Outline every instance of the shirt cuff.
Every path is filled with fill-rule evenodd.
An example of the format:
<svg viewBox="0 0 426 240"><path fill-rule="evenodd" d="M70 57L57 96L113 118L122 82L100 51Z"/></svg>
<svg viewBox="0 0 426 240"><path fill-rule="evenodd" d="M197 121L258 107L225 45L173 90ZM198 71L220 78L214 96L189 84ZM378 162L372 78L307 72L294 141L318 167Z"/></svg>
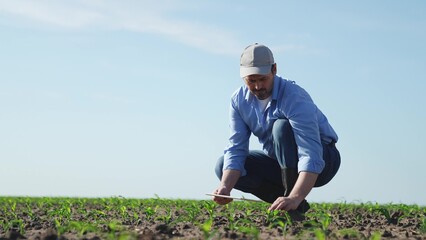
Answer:
<svg viewBox="0 0 426 240"><path fill-rule="evenodd" d="M241 172L241 176L246 176L247 174L247 173L244 167L244 163L239 163L239 161L226 160L224 161L223 170L236 170Z"/></svg>
<svg viewBox="0 0 426 240"><path fill-rule="evenodd" d="M314 159L302 158L304 159L300 159L298 165L298 171L301 172L310 172L314 173L319 174L323 171L325 164L324 160L322 159L312 160Z"/></svg>

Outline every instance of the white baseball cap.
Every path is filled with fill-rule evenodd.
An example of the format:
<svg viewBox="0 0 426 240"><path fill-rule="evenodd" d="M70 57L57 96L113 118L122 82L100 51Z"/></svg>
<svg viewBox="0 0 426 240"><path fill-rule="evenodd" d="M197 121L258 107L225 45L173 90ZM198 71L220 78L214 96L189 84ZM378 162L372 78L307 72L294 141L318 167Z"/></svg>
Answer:
<svg viewBox="0 0 426 240"><path fill-rule="evenodd" d="M241 78L251 75L256 74L265 75L270 73L272 65L275 63L271 50L267 47L261 44L255 43L245 48L241 56L240 63L240 74Z"/></svg>

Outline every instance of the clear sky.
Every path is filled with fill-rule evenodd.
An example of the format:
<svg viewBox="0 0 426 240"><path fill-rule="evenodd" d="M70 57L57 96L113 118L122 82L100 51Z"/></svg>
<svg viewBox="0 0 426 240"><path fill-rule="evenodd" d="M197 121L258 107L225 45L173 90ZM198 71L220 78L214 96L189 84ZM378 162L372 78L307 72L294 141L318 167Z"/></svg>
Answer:
<svg viewBox="0 0 426 240"><path fill-rule="evenodd" d="M399 203L426 205L426 141L426 1L367 0L355 1L232 1L115 1L109 0L77 1L25 1L0 0L0 195L98 197L118 196L143 198L154 197L189 199L209 199L203 194L211 192L220 184L213 171L217 158L222 154L228 138L228 105L231 94L243 83L239 76L239 57L244 47L255 42L269 46L274 53L279 75L294 80L309 92L318 106L326 115L341 139L337 144L342 156L342 167L332 182L311 192L307 201L320 202L360 202ZM253 138L251 148L259 149L257 141ZM232 195L253 197L233 190Z"/></svg>

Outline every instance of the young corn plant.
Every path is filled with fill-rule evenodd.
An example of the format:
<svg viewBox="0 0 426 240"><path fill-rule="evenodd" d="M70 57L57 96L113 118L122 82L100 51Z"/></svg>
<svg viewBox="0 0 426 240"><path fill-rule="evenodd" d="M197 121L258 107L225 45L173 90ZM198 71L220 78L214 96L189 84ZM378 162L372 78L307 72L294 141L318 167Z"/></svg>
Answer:
<svg viewBox="0 0 426 240"><path fill-rule="evenodd" d="M355 224L359 225L360 224L361 224L363 220L363 216L359 213L356 213L354 220L355 220Z"/></svg>
<svg viewBox="0 0 426 240"><path fill-rule="evenodd" d="M216 205L214 202L210 201L203 201L203 207L207 212L210 219L213 219L215 216L215 212L214 212Z"/></svg>
<svg viewBox="0 0 426 240"><path fill-rule="evenodd" d="M150 207L145 208L145 211L144 211L148 221L151 221L152 220L154 215L156 214L158 206L154 208L154 209Z"/></svg>
<svg viewBox="0 0 426 240"><path fill-rule="evenodd" d="M290 224L290 221L283 221L279 220L277 224L279 225L277 226L280 226L282 230L283 238L286 239L287 233L287 228Z"/></svg>
<svg viewBox="0 0 426 240"><path fill-rule="evenodd" d="M67 229L66 227L62 225L60 221L57 219L54 220L55 227L58 237L60 237Z"/></svg>
<svg viewBox="0 0 426 240"><path fill-rule="evenodd" d="M12 218L11 219L17 220L18 218L16 211L16 203L17 205L16 201L9 200L9 203L10 211L6 211L7 207L5 207L5 212L9 214L8 215Z"/></svg>
<svg viewBox="0 0 426 240"><path fill-rule="evenodd" d="M216 231L212 231L213 221L212 217L211 219L210 217L205 223L201 224L200 228L203 233L204 239L207 240L213 239L214 235L215 235Z"/></svg>
<svg viewBox="0 0 426 240"><path fill-rule="evenodd" d="M345 239L359 239L361 238L359 232L357 230L350 228L344 228L346 229L342 229L338 230L338 234L336 235L340 238Z"/></svg>
<svg viewBox="0 0 426 240"><path fill-rule="evenodd" d="M238 230L243 233L247 234L249 237L247 238L255 240L259 239L260 231L258 228L254 227L239 227Z"/></svg>
<svg viewBox="0 0 426 240"><path fill-rule="evenodd" d="M390 205L388 206L382 207L377 210L386 218L386 219L389 224L396 224L403 218L404 214L403 212L404 208L400 209L401 208L395 208L397 209L391 212L391 208L395 207Z"/></svg>
<svg viewBox="0 0 426 240"><path fill-rule="evenodd" d="M37 217L34 213L33 211L33 207L29 199L27 198L25 201L25 210L26 214L29 218L31 221L35 221Z"/></svg>
<svg viewBox="0 0 426 240"><path fill-rule="evenodd" d="M382 208L378 208L377 211L381 213L386 219L389 224L391 221L391 217L388 209L387 208L381 207Z"/></svg>
<svg viewBox="0 0 426 240"><path fill-rule="evenodd" d="M107 222L107 227L109 232L108 234L109 236L113 236L117 233L123 231L124 229L123 225L117 221L112 221L108 223Z"/></svg>
<svg viewBox="0 0 426 240"><path fill-rule="evenodd" d="M276 220L279 216L279 211L275 210L271 211L272 210L267 210L266 213L266 223L271 226Z"/></svg>
<svg viewBox="0 0 426 240"><path fill-rule="evenodd" d="M97 232L100 230L95 225L90 223L84 222L71 221L65 226L64 227L65 231L71 231L73 230L77 232L80 238L85 234L89 232Z"/></svg>
<svg viewBox="0 0 426 240"><path fill-rule="evenodd" d="M315 229L314 232L316 239L321 240L326 240L326 235L322 229Z"/></svg>
<svg viewBox="0 0 426 240"><path fill-rule="evenodd" d="M128 214L126 206L122 205L120 206L119 207L119 208L122 219L124 219L128 218Z"/></svg>
<svg viewBox="0 0 426 240"><path fill-rule="evenodd" d="M329 226L332 220L332 218L330 214L326 212L321 212L317 214L318 218L318 225L316 224L312 225L313 227L317 226L317 227L314 231L314 233L317 239L322 240L326 239L328 235L329 231ZM319 229L318 226L319 225Z"/></svg>
<svg viewBox="0 0 426 240"><path fill-rule="evenodd" d="M137 225L141 223L142 221L140 218L139 214L137 212L133 212L132 219L132 224L133 224Z"/></svg>
<svg viewBox="0 0 426 240"><path fill-rule="evenodd" d="M97 209L87 212L87 219L93 219L95 221L99 219L101 219L107 216L107 214L103 211Z"/></svg>
<svg viewBox="0 0 426 240"><path fill-rule="evenodd" d="M187 220L190 222L195 223L197 222L197 218L199 214L199 206L196 206L194 203L190 206L185 208L185 211L187 216Z"/></svg>
<svg viewBox="0 0 426 240"><path fill-rule="evenodd" d="M0 231L1 229L5 232L8 232L9 230L9 226L7 222L3 220L0 220Z"/></svg>
<svg viewBox="0 0 426 240"><path fill-rule="evenodd" d="M323 228L321 228L325 233L328 230L329 226L332 221L332 218L330 214L326 213L324 213L320 218L321 227Z"/></svg>
<svg viewBox="0 0 426 240"><path fill-rule="evenodd" d="M376 232L372 233L372 234L369 239L370 240L381 240L381 233L379 232Z"/></svg>
<svg viewBox="0 0 426 240"><path fill-rule="evenodd" d="M419 229L421 233L426 234L426 217L423 217L423 219L420 225Z"/></svg>
<svg viewBox="0 0 426 240"><path fill-rule="evenodd" d="M157 220L162 222L168 225L169 224L172 222L172 211L171 209L167 209L164 215L160 215L155 218L155 220Z"/></svg>
<svg viewBox="0 0 426 240"><path fill-rule="evenodd" d="M71 218L71 205L70 201L61 202L61 204L63 204L58 207L55 207L52 205L50 210L48 210L48 215L49 217L54 219L56 225L56 221L60 223L60 225L62 225L69 222Z"/></svg>
<svg viewBox="0 0 426 240"><path fill-rule="evenodd" d="M228 227L230 231L234 231L236 229L236 225L235 212L231 212L227 215L228 223Z"/></svg>
<svg viewBox="0 0 426 240"><path fill-rule="evenodd" d="M290 215L289 216L288 212L284 212L277 210L269 211L271 210L266 210L266 223L271 227L280 226L284 224L286 227L288 223L289 224L292 225L292 221Z"/></svg>
<svg viewBox="0 0 426 240"><path fill-rule="evenodd" d="M25 225L22 219L16 219L9 221L8 225L8 229L12 229L17 230L22 236L25 232Z"/></svg>

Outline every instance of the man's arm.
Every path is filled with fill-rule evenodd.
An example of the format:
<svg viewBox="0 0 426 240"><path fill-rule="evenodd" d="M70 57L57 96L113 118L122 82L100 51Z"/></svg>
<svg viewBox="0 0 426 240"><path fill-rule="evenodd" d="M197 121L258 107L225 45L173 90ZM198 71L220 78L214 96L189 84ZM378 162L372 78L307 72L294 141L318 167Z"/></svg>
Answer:
<svg viewBox="0 0 426 240"><path fill-rule="evenodd" d="M270 206L269 210L278 210L280 209L288 211L291 210L295 210L303 200L307 196L314 186L318 176L319 175L315 173L305 172L300 172L300 173L293 189L288 197L280 197Z"/></svg>
<svg viewBox="0 0 426 240"><path fill-rule="evenodd" d="M239 178L241 174L240 171L236 170L224 170L223 173L222 179L220 185L214 192L214 194L227 195L229 196L231 191L235 185ZM213 197L213 200L219 204L223 205L228 203L232 201L232 199L216 197Z"/></svg>
<svg viewBox="0 0 426 240"><path fill-rule="evenodd" d="M223 171L221 182L218 188L213 192L214 194L227 195L229 196L231 191L237 182L241 175L245 175L244 163L249 151L249 140L251 133L249 128L239 113L237 100L231 100L229 111L230 133L229 144L225 150L224 156ZM232 199L228 199L217 197L213 197L214 201L221 205L226 204L232 201Z"/></svg>
<svg viewBox="0 0 426 240"><path fill-rule="evenodd" d="M325 164L323 158L323 148L321 142L321 137L320 128L318 120L321 116L321 112L316 106L307 92L302 88L295 84L289 84L285 90L281 104L282 111L287 115L293 130L294 136L296 143L299 160L298 164L299 176L293 188L288 197L280 197L270 206L270 210L282 209L287 211L296 209L299 205L306 197L312 189L319 175L322 171Z"/></svg>

